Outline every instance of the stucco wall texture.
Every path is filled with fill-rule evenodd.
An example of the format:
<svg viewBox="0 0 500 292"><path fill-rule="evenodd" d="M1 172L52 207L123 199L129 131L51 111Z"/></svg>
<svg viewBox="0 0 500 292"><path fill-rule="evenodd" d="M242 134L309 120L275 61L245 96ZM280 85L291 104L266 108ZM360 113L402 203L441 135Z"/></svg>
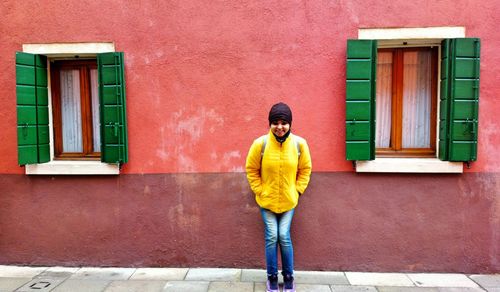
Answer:
<svg viewBox="0 0 500 292"><path fill-rule="evenodd" d="M48 179L38 176L2 175L0 182L5 189L0 197L0 263L41 265L90 266L231 267L264 268L264 237L259 210L247 185L245 176L240 173L220 174L169 174L127 175L116 177L85 177L59 176ZM296 270L401 271L426 271L443 272L492 273L500 271L500 226L497 190L499 186L500 175L471 173L466 175L399 175L369 174L359 175L347 172L313 173L310 189L302 195L293 220L292 230Z"/></svg>
<svg viewBox="0 0 500 292"><path fill-rule="evenodd" d="M257 208L244 176L244 161L252 140L268 131L267 115L270 106L278 101L288 102L294 112L293 131L308 140L313 159L313 175L310 187L301 199L293 228L297 269L329 269L379 271L433 271L500 272L500 118L499 88L497 80L500 75L500 36L496 30L500 21L500 7L497 0L335 1L195 1L75 1L7 1L0 1L0 125L0 264L37 264L125 266L199 266L264 267L262 228ZM345 73L346 39L356 37L359 28L428 27L435 26L464 26L468 37L482 38L478 160L462 175L355 174L351 163L345 160ZM125 52L129 157L119 176L25 176L23 167L17 165L16 107L14 53L29 43L64 43L69 42L114 42L117 51Z"/></svg>
<svg viewBox="0 0 500 292"><path fill-rule="evenodd" d="M114 41L117 51L125 51L130 160L123 168L123 173L240 172L251 141L267 131L267 113L271 105L280 100L290 103L294 114L293 130L307 139L313 155L315 171L352 171L351 163L345 160L345 64L346 38L357 38L358 28L394 27L465 26L467 36L482 38L482 48L478 160L470 171L500 172L500 161L496 158L500 148L499 120L500 103L493 102L500 92L496 78L500 76L499 37L496 31L500 15L497 1L297 1L77 1L2 1L0 27L2 52L0 62L3 69L0 78L0 92L2 135L0 173L23 173L23 169L17 166L14 53L27 43L88 42Z"/></svg>

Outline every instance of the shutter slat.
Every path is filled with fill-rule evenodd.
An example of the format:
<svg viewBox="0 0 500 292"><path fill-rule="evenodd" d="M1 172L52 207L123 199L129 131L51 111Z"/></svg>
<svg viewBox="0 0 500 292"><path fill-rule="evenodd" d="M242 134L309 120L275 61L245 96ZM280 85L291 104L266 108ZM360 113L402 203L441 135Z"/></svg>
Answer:
<svg viewBox="0 0 500 292"><path fill-rule="evenodd" d="M373 40L348 40L347 45L346 80L346 160L373 160L375 156L375 98L377 42Z"/></svg>
<svg viewBox="0 0 500 292"><path fill-rule="evenodd" d="M98 69L100 110L101 132L101 161L109 163L118 163L122 164L128 162L128 147L127 134L126 111L126 101L124 71L124 56L122 52L108 53L98 54Z"/></svg>
<svg viewBox="0 0 500 292"><path fill-rule="evenodd" d="M31 164L47 162L50 160L49 133L48 126L48 100L47 77L47 60L45 56L16 52L16 83L17 117L18 149L18 161L19 165Z"/></svg>
<svg viewBox="0 0 500 292"><path fill-rule="evenodd" d="M447 74L442 74L440 122L440 153L439 157L441 160L456 161L475 161L477 158L477 140L479 93L479 73L480 51L480 40L476 38L463 38L459 39L443 40L442 53L443 59L441 71Z"/></svg>
<svg viewBox="0 0 500 292"><path fill-rule="evenodd" d="M440 98L439 138L439 160L448 160L449 129L450 97L450 84L449 80L450 66L450 39L446 39L442 41L441 52L441 75Z"/></svg>

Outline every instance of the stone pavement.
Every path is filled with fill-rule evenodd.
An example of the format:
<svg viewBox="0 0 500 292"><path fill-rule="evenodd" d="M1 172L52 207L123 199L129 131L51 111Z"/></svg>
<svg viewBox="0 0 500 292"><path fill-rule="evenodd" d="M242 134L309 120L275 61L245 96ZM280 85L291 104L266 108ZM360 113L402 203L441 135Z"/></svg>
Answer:
<svg viewBox="0 0 500 292"><path fill-rule="evenodd" d="M240 291L244 292L265 291L266 274L264 270L244 269L198 268L102 268L84 267L80 268L58 267L36 267L0 266L0 292L52 291L57 292L110 292L121 291L128 292L132 291L143 292L211 292ZM295 275L298 292L325 292L348 291L387 292L400 291L405 292L448 291L452 292L467 291L481 291L500 292L500 274L494 275L476 275L425 273L377 273L296 271Z"/></svg>

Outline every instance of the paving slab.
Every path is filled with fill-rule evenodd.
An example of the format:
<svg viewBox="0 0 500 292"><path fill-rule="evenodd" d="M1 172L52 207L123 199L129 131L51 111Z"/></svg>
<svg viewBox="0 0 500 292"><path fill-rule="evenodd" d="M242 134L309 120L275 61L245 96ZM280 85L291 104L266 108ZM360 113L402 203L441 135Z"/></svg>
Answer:
<svg viewBox="0 0 500 292"><path fill-rule="evenodd" d="M351 285L374 286L393 286L402 287L406 286L410 287L415 285L413 283L405 274L399 273L375 273L353 272L346 272L345 274L348 280Z"/></svg>
<svg viewBox="0 0 500 292"><path fill-rule="evenodd" d="M188 272L184 280L193 281L239 281L241 276L241 269L226 269L204 268L191 268Z"/></svg>
<svg viewBox="0 0 500 292"><path fill-rule="evenodd" d="M64 281L64 278L35 278L21 287L16 290L16 292L34 292L32 291L46 292L51 291Z"/></svg>
<svg viewBox="0 0 500 292"><path fill-rule="evenodd" d="M341 285L345 285L349 284L349 283L343 272L334 272L312 271L295 271L294 275L296 283L310 284ZM252 269L243 269L241 272L241 282L267 282L267 274L266 270ZM279 274L279 283L283 283L283 280L281 274Z"/></svg>
<svg viewBox="0 0 500 292"><path fill-rule="evenodd" d="M485 291L479 288L465 288L461 287L455 288L448 288L428 287L377 287L378 291L381 292L483 292Z"/></svg>
<svg viewBox="0 0 500 292"><path fill-rule="evenodd" d="M105 280L114 281L125 280L129 279L131 275L135 272L135 268L92 268L86 267L80 269L69 278L71 279L75 279L98 280Z"/></svg>
<svg viewBox="0 0 500 292"><path fill-rule="evenodd" d="M10 292L15 290L16 289L21 287L32 280L32 278L9 277L1 277L0 280L0 292Z"/></svg>
<svg viewBox="0 0 500 292"><path fill-rule="evenodd" d="M266 283L267 281L267 272L266 270L254 269L243 269L242 268L241 273L240 281L245 282L257 282ZM283 278L281 274L278 274L278 281L279 283L283 283Z"/></svg>
<svg viewBox="0 0 500 292"><path fill-rule="evenodd" d="M168 281L179 280L183 280L185 277L189 269L187 268L138 268L130 278L130 280L164 280Z"/></svg>
<svg viewBox="0 0 500 292"><path fill-rule="evenodd" d="M377 292L377 290L375 287L371 286L360 286L342 285L331 285L330 287L333 292Z"/></svg>
<svg viewBox="0 0 500 292"><path fill-rule="evenodd" d="M438 291L441 292L483 292L486 291L480 288L476 288L458 287L447 287L443 288L438 288Z"/></svg>
<svg viewBox="0 0 500 292"><path fill-rule="evenodd" d="M264 282L264 284L267 280L267 274L266 270L254 269L242 269L241 272L241 281L244 282Z"/></svg>
<svg viewBox="0 0 500 292"><path fill-rule="evenodd" d="M193 292L206 292L208 291L209 283L208 281L170 281L168 282L167 282L162 291L163 292L188 292L186 291Z"/></svg>
<svg viewBox="0 0 500 292"><path fill-rule="evenodd" d="M52 267L47 269L35 277L40 278L46 278L44 277L51 278L64 278L62 279L68 278L78 271L81 268L75 267Z"/></svg>
<svg viewBox="0 0 500 292"><path fill-rule="evenodd" d="M123 281L114 281L109 284L104 291L107 292L161 292L166 284L166 281L146 280L125 280Z"/></svg>
<svg viewBox="0 0 500 292"><path fill-rule="evenodd" d="M89 280L71 279L67 279L53 290L50 292L102 292L110 283L110 281L104 280Z"/></svg>
<svg viewBox="0 0 500 292"><path fill-rule="evenodd" d="M295 271L294 276L296 283L311 284L315 284L338 285L346 285L350 283L345 276L343 272L334 272L312 271Z"/></svg>
<svg viewBox="0 0 500 292"><path fill-rule="evenodd" d="M382 287L380 286L376 289L380 292L439 292L438 288L432 287L388 287L384 286Z"/></svg>
<svg viewBox="0 0 500 292"><path fill-rule="evenodd" d="M15 277L28 278L32 278L38 275L44 271L47 270L47 267L32 267L18 266L14 266L0 265L0 277Z"/></svg>
<svg viewBox="0 0 500 292"><path fill-rule="evenodd" d="M469 278L471 279L482 287L487 288L491 287L492 288L496 287L500 289L500 274L495 274L497 275L470 275Z"/></svg>
<svg viewBox="0 0 500 292"><path fill-rule="evenodd" d="M406 274L418 287L461 287L478 288L479 286L473 281L466 276L462 274L449 274L427 273L422 273L418 274Z"/></svg>
<svg viewBox="0 0 500 292"><path fill-rule="evenodd" d="M296 284L296 290L302 292L331 292L331 290L329 285L309 284Z"/></svg>
<svg viewBox="0 0 500 292"><path fill-rule="evenodd" d="M241 292L253 292L254 290L254 284L249 282L210 282L208 292L232 292L236 291Z"/></svg>
<svg viewBox="0 0 500 292"><path fill-rule="evenodd" d="M254 283L254 290L252 291L257 292L265 292L266 290L266 284L261 282L257 282L259 283Z"/></svg>

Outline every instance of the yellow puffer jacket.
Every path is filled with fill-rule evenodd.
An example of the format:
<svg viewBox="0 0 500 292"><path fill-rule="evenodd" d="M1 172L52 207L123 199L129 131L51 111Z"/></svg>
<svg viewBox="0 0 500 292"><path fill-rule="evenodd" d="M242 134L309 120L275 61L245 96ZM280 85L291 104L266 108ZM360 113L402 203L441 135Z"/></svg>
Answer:
<svg viewBox="0 0 500 292"><path fill-rule="evenodd" d="M305 140L291 133L283 144L279 143L270 130L267 136L267 142L263 157L261 153L264 140L264 136L257 138L253 143L249 151L246 161L246 168L247 176L251 189L255 193L257 202L260 207L270 210L275 213L282 213L295 208L298 202L299 195L305 191L310 179L312 164L309 149ZM298 140L301 154L299 158L295 140Z"/></svg>

